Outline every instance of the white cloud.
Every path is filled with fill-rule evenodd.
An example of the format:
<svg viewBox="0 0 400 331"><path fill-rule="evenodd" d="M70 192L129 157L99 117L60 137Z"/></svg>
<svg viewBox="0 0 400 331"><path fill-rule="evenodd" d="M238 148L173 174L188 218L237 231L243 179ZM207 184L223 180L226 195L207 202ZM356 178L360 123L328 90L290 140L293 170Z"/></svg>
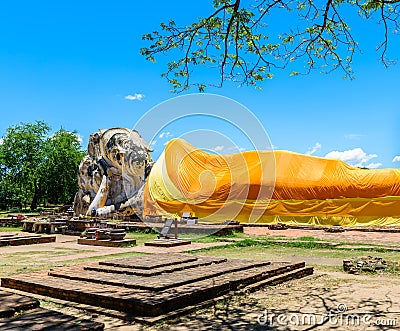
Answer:
<svg viewBox="0 0 400 331"><path fill-rule="evenodd" d="M366 168L373 169L374 169L378 168L382 166L382 163L371 163L367 165Z"/></svg>
<svg viewBox="0 0 400 331"><path fill-rule="evenodd" d="M145 96L144 94L136 93L132 95L130 95L130 94L124 97L127 100L132 100L130 101L136 100L141 101Z"/></svg>
<svg viewBox="0 0 400 331"><path fill-rule="evenodd" d="M352 140L358 140L364 136L365 135L359 134L346 134L343 136L347 139Z"/></svg>
<svg viewBox="0 0 400 331"><path fill-rule="evenodd" d="M355 148L355 149L343 151L344 152L337 151L333 151L325 155L326 158L333 159L339 159L346 162L351 165L357 167L367 167L366 164L368 162L372 159L376 158L379 156L376 154L367 154L360 148ZM371 163L374 167L377 163Z"/></svg>
<svg viewBox="0 0 400 331"><path fill-rule="evenodd" d="M224 150L225 146L221 145L217 145L219 146L216 146L210 149L216 152L220 152L220 151Z"/></svg>
<svg viewBox="0 0 400 331"><path fill-rule="evenodd" d="M227 153L233 152L236 153L241 152L246 150L246 149L242 147L234 146L227 147L223 145L218 145L209 149L216 152L221 152L223 151Z"/></svg>
<svg viewBox="0 0 400 331"><path fill-rule="evenodd" d="M309 148L309 149L306 153L306 154L311 155L318 151L320 149L321 149L322 146L318 141L314 146Z"/></svg>
<svg viewBox="0 0 400 331"><path fill-rule="evenodd" d="M232 146L226 149L229 151L236 151L234 152L241 151L239 152L244 151L245 151L245 148L236 146Z"/></svg>
<svg viewBox="0 0 400 331"><path fill-rule="evenodd" d="M75 133L76 136L79 143L81 144L83 142L83 138L79 133Z"/></svg>
<svg viewBox="0 0 400 331"><path fill-rule="evenodd" d="M157 140L152 140L154 141L151 141L150 145L153 146L157 143Z"/></svg>
<svg viewBox="0 0 400 331"><path fill-rule="evenodd" d="M400 156L395 156L392 161L393 162L400 162Z"/></svg>
<svg viewBox="0 0 400 331"><path fill-rule="evenodd" d="M162 132L159 136L159 138L163 139L164 138L168 138L174 135L170 133L172 132L166 131L168 132Z"/></svg>

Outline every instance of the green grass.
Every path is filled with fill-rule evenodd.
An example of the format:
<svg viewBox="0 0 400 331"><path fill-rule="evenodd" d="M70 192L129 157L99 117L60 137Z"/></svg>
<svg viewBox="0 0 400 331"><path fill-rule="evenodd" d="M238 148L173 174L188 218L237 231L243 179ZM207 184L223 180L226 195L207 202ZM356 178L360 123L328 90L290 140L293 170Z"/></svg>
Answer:
<svg viewBox="0 0 400 331"><path fill-rule="evenodd" d="M151 241L157 238L160 232L154 231L131 231L126 234L125 239L134 239L137 241L137 245L143 244L148 241ZM213 235L209 236L193 234L178 234L178 238L190 240L193 242L208 243L213 242L220 241L222 237ZM173 238L173 231L169 235ZM223 238L232 238L230 237L224 236Z"/></svg>
<svg viewBox="0 0 400 331"><path fill-rule="evenodd" d="M57 261L50 261L51 257L68 256L72 253L86 253L91 251L84 251L73 249L65 249L63 252L45 251L20 252L11 254L4 254L0 249L0 278L22 273L32 272L42 270L47 270L56 267L67 266L71 265L96 262L96 261L133 256L137 255L141 255L144 253L129 252L112 254L104 256L98 256L86 258L80 258L71 260Z"/></svg>
<svg viewBox="0 0 400 331"><path fill-rule="evenodd" d="M265 247L280 246L298 248L310 249L319 248L331 248L332 246L327 245L323 243L315 242L315 238L310 237L313 238L307 241L303 239L303 241L295 240L289 240L286 242L276 242L277 239L273 238L261 239L245 239L228 244L229 247ZM209 249L223 249L225 246L219 246Z"/></svg>
<svg viewBox="0 0 400 331"><path fill-rule="evenodd" d="M302 237L295 238L296 240L309 241L314 241L319 239L311 236L304 236Z"/></svg>
<svg viewBox="0 0 400 331"><path fill-rule="evenodd" d="M223 246L212 247L192 252L196 254L234 258L249 258L258 260L265 259L276 260L297 261L304 260L308 265L312 265L323 271L343 271L342 266L343 259L351 259L363 256L370 256L374 257L379 256L389 263L389 267L382 273L400 276L400 268L399 264L400 258L400 252L390 251L385 250L379 251L375 249L365 249L345 250L327 246L313 242L314 238L309 238L310 240L306 242L297 242L294 240L287 243L274 243L267 240L254 240L246 239Z"/></svg>
<svg viewBox="0 0 400 331"><path fill-rule="evenodd" d="M156 234L149 232L141 231L137 231L135 232L127 232L127 233L124 239L135 239L137 245L142 245L146 242L154 240L156 237L157 239L157 234Z"/></svg>
<svg viewBox="0 0 400 331"><path fill-rule="evenodd" d="M202 249L201 251L215 251L234 248L253 247L258 247L262 249L268 249L272 250L282 248L291 248L294 250L299 249L308 254L313 254L313 249L319 249L320 252L324 252L324 255L328 255L331 257L354 256L363 255L373 255L377 253L384 253L384 255L396 257L400 258L400 252L392 251L383 247L375 246L371 246L371 248L357 248L356 245L354 249L341 249L334 246L330 246L323 243L315 242L316 238L310 237L308 241L298 238L295 240L290 240L286 242L275 242L275 238L260 240L262 239L245 239L231 243L225 246L219 246Z"/></svg>
<svg viewBox="0 0 400 331"><path fill-rule="evenodd" d="M18 232L22 230L22 227L6 227L0 226L0 232Z"/></svg>

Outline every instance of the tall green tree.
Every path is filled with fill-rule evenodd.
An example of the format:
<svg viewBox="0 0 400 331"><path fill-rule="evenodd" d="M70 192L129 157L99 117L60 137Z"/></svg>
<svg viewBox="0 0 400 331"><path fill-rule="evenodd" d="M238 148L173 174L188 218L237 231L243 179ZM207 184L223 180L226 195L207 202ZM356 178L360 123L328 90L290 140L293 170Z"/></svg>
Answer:
<svg viewBox="0 0 400 331"><path fill-rule="evenodd" d="M162 74L173 87L172 92L179 92L195 86L202 92L207 85L220 86L229 79L239 84L258 86L261 81L272 78L274 74L281 69L288 69L291 75L306 74L315 69L327 73L337 69L343 71L345 77L353 78L352 62L355 52L359 50L359 46L352 33L351 23L357 15L362 20L380 24L382 31L382 42L376 46L382 62L386 67L394 62L387 58L389 34L400 32L400 0L280 0L211 0L214 8L207 17L200 18L195 22L186 25L178 26L174 20L160 24L160 30L143 35L142 39L151 42L149 46L141 49L141 54L154 63L156 56L170 54L173 60L169 62L166 72ZM220 79L214 82L194 81L197 66L205 66L210 70L214 68L219 74Z"/></svg>
<svg viewBox="0 0 400 331"><path fill-rule="evenodd" d="M41 173L43 168L43 164L46 138L50 128L45 122L37 121L34 123L22 123L8 128L5 137L2 138L1 151L3 174L3 181L8 184L11 188L18 196L21 203L25 205L30 203L31 209L36 209L39 200L41 196Z"/></svg>
<svg viewBox="0 0 400 331"><path fill-rule="evenodd" d="M36 209L39 202L62 203L70 202L78 189L77 174L79 164L84 155L76 132L71 132L61 129L49 137L50 128L45 122L37 121L33 123L22 123L8 128L0 143L0 209L5 209L11 207L20 207L29 205L32 210Z"/></svg>
<svg viewBox="0 0 400 331"><path fill-rule="evenodd" d="M76 132L69 132L63 129L61 129L52 136L48 138L46 143L43 179L47 201L54 204L71 202L78 189L77 174L79 163L86 153L81 150L80 142Z"/></svg>

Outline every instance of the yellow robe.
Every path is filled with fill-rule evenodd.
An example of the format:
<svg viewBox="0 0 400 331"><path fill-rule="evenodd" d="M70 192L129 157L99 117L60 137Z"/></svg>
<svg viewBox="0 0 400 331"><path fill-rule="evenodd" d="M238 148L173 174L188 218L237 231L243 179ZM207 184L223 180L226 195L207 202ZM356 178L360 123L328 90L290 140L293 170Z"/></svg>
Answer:
<svg viewBox="0 0 400 331"><path fill-rule="evenodd" d="M219 155L206 153L181 139L173 139L167 145L163 153L153 167L145 188L145 204L144 215L172 215L178 217L185 211L190 211L206 222L220 222L227 219L235 219L242 222L257 223L271 223L276 222L331 225L395 225L400 223L400 171L396 169L365 170L353 167L342 161L322 158L285 151L253 151L234 154Z"/></svg>

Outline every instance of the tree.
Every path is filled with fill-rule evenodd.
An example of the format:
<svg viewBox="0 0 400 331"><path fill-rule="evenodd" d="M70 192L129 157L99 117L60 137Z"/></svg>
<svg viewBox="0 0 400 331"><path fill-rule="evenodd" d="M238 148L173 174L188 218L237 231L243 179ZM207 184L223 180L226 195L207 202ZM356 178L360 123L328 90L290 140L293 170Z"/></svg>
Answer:
<svg viewBox="0 0 400 331"><path fill-rule="evenodd" d="M74 196L78 189L77 174L79 165L81 160L86 153L81 150L81 146L76 132L69 132L63 129L61 129L52 136L47 139L45 150L45 155L43 179L47 201L54 204L72 202Z"/></svg>
<svg viewBox="0 0 400 331"><path fill-rule="evenodd" d="M1 152L3 175L3 186L5 181L10 186L12 191L17 192L20 204L26 205L29 200L31 209L36 209L41 193L41 171L43 166L44 152L46 137L50 128L45 122L37 121L34 123L23 123L8 128L5 136L1 145Z"/></svg>
<svg viewBox="0 0 400 331"><path fill-rule="evenodd" d="M387 56L389 32L397 33L399 29L399 0L325 0L322 4L313 0L250 0L244 5L244 0L213 0L214 11L207 18L202 18L191 24L179 28L173 19L167 23L160 23L161 30L143 35L142 39L149 41L151 45L140 50L146 59L155 62L156 55L172 53L175 59L168 63L167 71L162 74L173 87L173 92L179 92L195 86L202 92L208 84L221 87L224 81L230 80L242 85L253 85L258 87L259 82L273 78L274 72L280 69L290 69L290 75L307 74L315 68L327 73L339 69L343 71L345 78L353 78L352 63L354 54L359 48L351 32L349 15L355 12L361 19L378 21L383 27L383 41L377 46L381 60L386 67L392 63ZM200 65L216 68L219 72L220 79L216 84L192 81L194 70ZM281 15L280 26L286 26L279 34L275 28L267 26L267 18L275 15ZM300 62L305 69L298 72L293 64ZM288 22L296 22L291 28Z"/></svg>
<svg viewBox="0 0 400 331"><path fill-rule="evenodd" d="M33 123L23 123L8 128L5 136L1 138L0 149L0 209L5 209L9 207L16 207L21 208L29 203L32 210L36 209L40 201L55 203L66 203L72 201L74 195L78 189L77 175L79 164L84 155L76 132L71 132L61 129L53 135L49 136L50 127L45 122L37 121Z"/></svg>

